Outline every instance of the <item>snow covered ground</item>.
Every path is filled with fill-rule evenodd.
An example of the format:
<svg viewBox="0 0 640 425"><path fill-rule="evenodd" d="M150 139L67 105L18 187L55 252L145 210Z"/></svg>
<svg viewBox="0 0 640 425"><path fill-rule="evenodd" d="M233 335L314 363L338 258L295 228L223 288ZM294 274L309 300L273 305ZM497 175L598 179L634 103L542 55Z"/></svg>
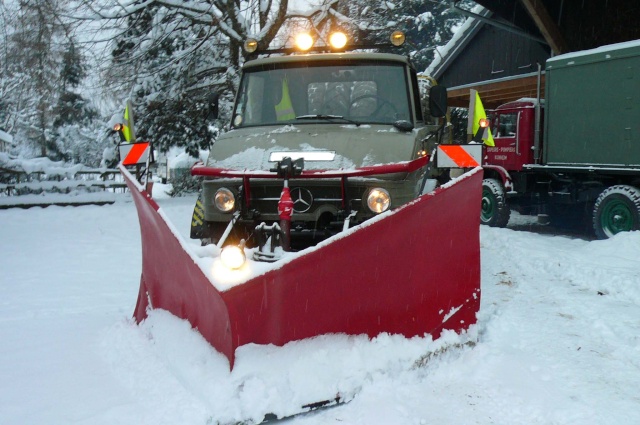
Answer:
<svg viewBox="0 0 640 425"><path fill-rule="evenodd" d="M478 324L468 336L447 335L440 341L383 335L370 342L363 337L327 336L279 347L241 347L233 373L229 372L225 357L215 352L188 324L162 311L154 311L140 327L131 321L139 283L141 253L137 217L133 203L124 198L109 206L31 208L0 211L0 424L178 424L209 425L238 416L251 418L270 408L294 406L308 396L326 398L337 390L351 389L358 394L347 404L292 419L287 424L581 424L640 424L640 232L621 234L605 242L506 229L482 228L482 305ZM161 198L158 184L153 192L178 229L187 234L194 198ZM470 337L477 338L477 343L460 345Z"/></svg>

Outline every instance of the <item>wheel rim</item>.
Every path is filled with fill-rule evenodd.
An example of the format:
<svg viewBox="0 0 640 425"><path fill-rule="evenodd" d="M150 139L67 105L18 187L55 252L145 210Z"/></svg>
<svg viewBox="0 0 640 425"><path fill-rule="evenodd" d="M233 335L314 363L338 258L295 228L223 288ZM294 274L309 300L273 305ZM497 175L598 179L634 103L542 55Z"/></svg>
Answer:
<svg viewBox="0 0 640 425"><path fill-rule="evenodd" d="M483 189L482 197L481 212L481 217L483 222L487 222L490 221L494 214L495 208L495 201L490 190L486 189Z"/></svg>
<svg viewBox="0 0 640 425"><path fill-rule="evenodd" d="M633 230L633 212L629 206L622 200L610 200L604 208L601 217L601 226L605 234L610 237L620 232Z"/></svg>

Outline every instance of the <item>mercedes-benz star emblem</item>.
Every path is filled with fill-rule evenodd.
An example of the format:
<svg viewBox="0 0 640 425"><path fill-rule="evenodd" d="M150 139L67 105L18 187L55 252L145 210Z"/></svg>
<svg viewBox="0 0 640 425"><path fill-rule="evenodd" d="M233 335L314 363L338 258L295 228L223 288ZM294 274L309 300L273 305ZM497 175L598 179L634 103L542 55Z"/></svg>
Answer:
<svg viewBox="0 0 640 425"><path fill-rule="evenodd" d="M308 190L304 188L297 187L290 190L290 194L294 204L294 213L302 213L306 212L310 209L313 202L313 197L312 193Z"/></svg>

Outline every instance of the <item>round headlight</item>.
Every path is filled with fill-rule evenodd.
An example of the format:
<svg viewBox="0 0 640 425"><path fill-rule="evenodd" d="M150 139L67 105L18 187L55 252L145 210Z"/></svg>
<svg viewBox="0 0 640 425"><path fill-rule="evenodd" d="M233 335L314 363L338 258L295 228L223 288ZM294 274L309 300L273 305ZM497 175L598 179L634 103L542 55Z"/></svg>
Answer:
<svg viewBox="0 0 640 425"><path fill-rule="evenodd" d="M223 212L229 212L233 210L235 205L235 198L233 194L229 189L225 188L221 188L216 191L214 198L214 203L217 209Z"/></svg>
<svg viewBox="0 0 640 425"><path fill-rule="evenodd" d="M391 202L390 196L388 191L384 189L380 188L373 188L369 193L367 199L367 203L368 207L372 212L377 213L381 213L386 211L389 209Z"/></svg>
<svg viewBox="0 0 640 425"><path fill-rule="evenodd" d="M238 269L246 262L246 258L243 247L241 246L230 245L223 248L220 254L220 258L223 264L227 267L231 269Z"/></svg>

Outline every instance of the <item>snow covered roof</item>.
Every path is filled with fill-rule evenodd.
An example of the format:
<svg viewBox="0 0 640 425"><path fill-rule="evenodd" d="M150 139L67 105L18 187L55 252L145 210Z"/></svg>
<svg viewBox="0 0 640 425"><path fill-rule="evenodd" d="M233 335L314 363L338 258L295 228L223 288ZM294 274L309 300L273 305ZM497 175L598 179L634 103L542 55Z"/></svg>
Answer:
<svg viewBox="0 0 640 425"><path fill-rule="evenodd" d="M482 26L483 22L475 18L468 18L457 30L453 36L446 45L435 48L436 55L433 61L424 72L424 74L436 78L438 78L443 70L461 53L469 42ZM493 12L477 4L471 12L487 18L492 16Z"/></svg>
<svg viewBox="0 0 640 425"><path fill-rule="evenodd" d="M547 68L556 67L562 65L574 65L578 59L580 62L591 61L591 62L617 58L632 55L637 55L640 50L640 40L634 40L625 42L610 44L587 50L572 52L556 56L547 60Z"/></svg>

